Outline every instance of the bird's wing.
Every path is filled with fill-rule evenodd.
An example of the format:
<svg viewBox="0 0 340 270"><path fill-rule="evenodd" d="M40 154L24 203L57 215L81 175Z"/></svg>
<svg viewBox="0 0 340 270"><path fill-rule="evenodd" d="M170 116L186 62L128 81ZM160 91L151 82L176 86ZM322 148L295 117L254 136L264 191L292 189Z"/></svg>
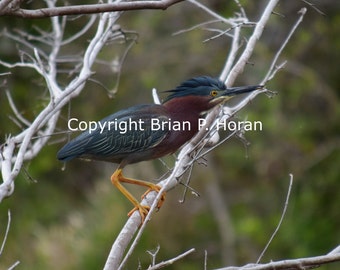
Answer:
<svg viewBox="0 0 340 270"><path fill-rule="evenodd" d="M131 123L131 126L126 127L117 130L112 123L110 128L105 129L100 133L93 134L91 141L88 142L86 149L88 151L92 154L108 156L129 154L135 152L142 152L157 145L164 139L168 132L168 129L162 129L156 130L151 128L151 122L151 118L140 118L142 115L141 115L121 119L116 123ZM157 115L153 115L152 119L158 119L161 121L168 121L167 117ZM139 126L138 123L139 119L143 119L143 123Z"/></svg>
<svg viewBox="0 0 340 270"><path fill-rule="evenodd" d="M165 138L169 131L166 125L162 128L152 128L151 123L152 119L158 119L159 123L170 120L163 112L162 106L156 105L139 105L120 111L105 118L100 121L101 125L95 130L91 132L88 131L84 132L64 146L57 154L58 159L66 161L78 157L87 157L95 159L108 159L112 158L112 160L121 158L131 153L141 152L154 147L158 144Z"/></svg>

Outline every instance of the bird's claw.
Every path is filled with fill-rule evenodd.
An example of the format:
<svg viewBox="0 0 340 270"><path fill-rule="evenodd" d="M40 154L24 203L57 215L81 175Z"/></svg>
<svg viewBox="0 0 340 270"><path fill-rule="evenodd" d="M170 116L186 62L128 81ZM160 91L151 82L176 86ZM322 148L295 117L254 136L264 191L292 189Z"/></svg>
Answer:
<svg viewBox="0 0 340 270"><path fill-rule="evenodd" d="M140 214L142 223L144 223L145 219L149 212L150 208L150 206L148 206L139 204L135 206L128 214L129 217L136 211L138 210L139 214ZM153 191L159 192L161 189L162 188L156 185L151 187L140 197L143 199L147 196L147 194ZM165 200L165 196L166 196L165 192L163 192L159 201L158 200L157 209L160 209Z"/></svg>
<svg viewBox="0 0 340 270"><path fill-rule="evenodd" d="M144 221L150 209L150 207L149 206L145 206L138 204L140 205L135 206L128 214L129 217L131 217L131 216L134 212L138 210L139 213L141 217L141 223L144 223Z"/></svg>
<svg viewBox="0 0 340 270"><path fill-rule="evenodd" d="M152 191L157 191L155 192L159 193L161 189L161 187L156 185L154 186L149 188L141 197L141 199L144 199L147 195L148 194ZM164 192L163 192L157 205L157 209L160 209L164 202L166 197L166 193Z"/></svg>

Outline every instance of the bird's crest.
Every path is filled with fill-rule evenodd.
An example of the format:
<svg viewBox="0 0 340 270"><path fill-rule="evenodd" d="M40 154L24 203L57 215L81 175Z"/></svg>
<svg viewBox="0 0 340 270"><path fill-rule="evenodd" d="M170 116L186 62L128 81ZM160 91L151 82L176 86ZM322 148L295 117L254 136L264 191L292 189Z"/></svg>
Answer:
<svg viewBox="0 0 340 270"><path fill-rule="evenodd" d="M164 92L172 93L163 101L165 102L177 97L189 96L190 95L202 96L209 95L209 94L212 89L225 90L226 90L226 87L224 83L218 79L207 76L199 76L201 77L196 77L189 79L185 81L174 89L165 91Z"/></svg>

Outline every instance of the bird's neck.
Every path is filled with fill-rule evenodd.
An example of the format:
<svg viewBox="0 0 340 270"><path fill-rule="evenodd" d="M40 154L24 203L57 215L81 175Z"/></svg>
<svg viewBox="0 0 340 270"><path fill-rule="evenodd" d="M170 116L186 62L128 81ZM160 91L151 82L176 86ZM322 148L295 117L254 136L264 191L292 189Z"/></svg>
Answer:
<svg viewBox="0 0 340 270"><path fill-rule="evenodd" d="M202 100L198 100L195 96L187 96L185 97L180 97L170 100L162 105L166 108L173 120L192 120L190 119L197 121L197 118L199 118L201 114L209 110L214 106L207 101L202 102Z"/></svg>
<svg viewBox="0 0 340 270"><path fill-rule="evenodd" d="M207 111L213 107L208 101L202 102L202 100L198 100L195 96L191 97L192 96L185 96L187 97L173 99L163 104L168 112L169 118L171 118L171 121L177 121L183 123L190 123L189 126L190 126L189 130L184 130L173 132L173 137L178 141L183 140L183 143L191 138L195 134L196 134L199 129L199 119L203 117L202 114Z"/></svg>
<svg viewBox="0 0 340 270"><path fill-rule="evenodd" d="M169 131L167 139L159 145L159 149L164 148L163 153L170 153L168 149L177 149L189 140L198 132L199 128L199 119L202 113L209 110L212 106L208 100L198 100L197 97L185 96L187 97L180 97L172 99L164 103L163 106L166 112L172 123L178 122L182 123L181 128L173 128ZM186 125L188 121L190 124Z"/></svg>

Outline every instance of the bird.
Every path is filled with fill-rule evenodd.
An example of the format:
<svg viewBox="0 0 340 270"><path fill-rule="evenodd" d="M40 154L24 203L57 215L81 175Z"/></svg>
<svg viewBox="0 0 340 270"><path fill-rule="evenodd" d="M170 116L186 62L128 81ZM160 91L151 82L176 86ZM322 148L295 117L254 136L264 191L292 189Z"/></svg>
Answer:
<svg viewBox="0 0 340 270"><path fill-rule="evenodd" d="M137 105L118 111L99 121L97 129L85 131L62 147L57 154L57 159L64 162L77 158L104 161L120 164L111 176L111 182L135 207L128 213L128 217L137 210L140 214L142 224L151 207L139 203L137 199L124 187L122 183L134 184L148 188L142 198L150 191L160 192L160 186L147 181L128 178L123 175L123 168L128 165L144 161L156 159L174 153L193 137L199 130L199 119L202 119L209 110L237 95L254 91L264 87L260 85L254 85L228 88L220 79L207 76L199 76L186 80L174 89L164 91L168 95L161 104L145 104ZM157 207L160 208L165 198L165 193L163 193Z"/></svg>

